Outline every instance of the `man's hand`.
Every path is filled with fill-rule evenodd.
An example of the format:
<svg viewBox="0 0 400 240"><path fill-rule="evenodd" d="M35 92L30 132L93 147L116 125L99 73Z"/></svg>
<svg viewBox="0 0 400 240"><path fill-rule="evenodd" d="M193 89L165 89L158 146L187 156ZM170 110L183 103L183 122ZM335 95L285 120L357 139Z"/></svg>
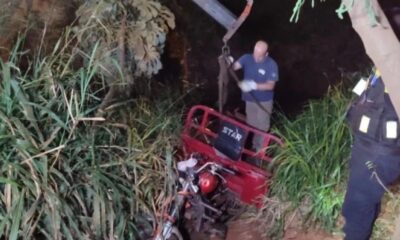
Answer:
<svg viewBox="0 0 400 240"><path fill-rule="evenodd" d="M229 65L233 64L235 60L234 59L232 56L229 56L228 55L227 60L229 64Z"/></svg>
<svg viewBox="0 0 400 240"><path fill-rule="evenodd" d="M225 60L228 67L231 67L233 63L234 64L235 63L235 59L231 56L227 56L229 57L225 57Z"/></svg>
<svg viewBox="0 0 400 240"><path fill-rule="evenodd" d="M255 81L251 80L244 80L242 81L238 84L240 89L244 92L249 92L253 90L256 90L257 88L257 83Z"/></svg>

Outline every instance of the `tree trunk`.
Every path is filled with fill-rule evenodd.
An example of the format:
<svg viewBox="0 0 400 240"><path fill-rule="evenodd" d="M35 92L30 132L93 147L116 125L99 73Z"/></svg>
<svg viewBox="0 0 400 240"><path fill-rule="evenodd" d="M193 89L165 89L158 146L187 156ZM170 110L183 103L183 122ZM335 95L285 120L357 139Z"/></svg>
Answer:
<svg viewBox="0 0 400 240"><path fill-rule="evenodd" d="M400 115L400 43L386 17L377 0L372 0L368 1L364 0L341 0L349 9L349 14L353 27L360 37L364 45L367 54L381 73L383 81L388 91L390 98L399 117ZM368 15L366 2L370 2L371 6L375 13L378 24L373 25L369 16ZM392 240L396 240L400 239L400 216L398 216L395 222L395 230L392 237Z"/></svg>
<svg viewBox="0 0 400 240"><path fill-rule="evenodd" d="M373 9L377 17L378 24L374 26L372 25L371 20L368 14L365 0L343 0L343 3L347 5L350 9L349 14L353 27L360 36L365 48L367 54L382 74L382 79L389 93L391 100L398 115L400 115L400 96L399 92L400 86L400 44L393 30L379 4L377 0L370 0L372 9ZM351 5L353 1L353 7Z"/></svg>

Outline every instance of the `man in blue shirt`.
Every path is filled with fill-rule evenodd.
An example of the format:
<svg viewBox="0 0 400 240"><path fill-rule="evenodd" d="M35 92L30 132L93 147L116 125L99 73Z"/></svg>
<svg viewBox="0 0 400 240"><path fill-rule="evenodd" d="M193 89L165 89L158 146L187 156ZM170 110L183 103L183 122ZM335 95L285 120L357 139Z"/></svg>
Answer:
<svg viewBox="0 0 400 240"><path fill-rule="evenodd" d="M264 131L268 131L270 127L270 117L273 106L274 89L275 85L278 80L278 67L276 63L268 54L268 44L264 41L258 41L255 45L254 50L252 54L246 54L240 57L237 61L233 63L233 70L243 69L244 80L238 84L242 91L242 99L246 104L246 120L247 124ZM256 137L253 141L253 147L259 149L262 143Z"/></svg>

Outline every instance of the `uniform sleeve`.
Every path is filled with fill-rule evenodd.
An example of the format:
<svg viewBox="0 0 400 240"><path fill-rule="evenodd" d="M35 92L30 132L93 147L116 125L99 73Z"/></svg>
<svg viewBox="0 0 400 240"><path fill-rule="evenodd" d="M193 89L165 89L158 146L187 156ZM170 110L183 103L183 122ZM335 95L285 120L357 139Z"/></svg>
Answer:
<svg viewBox="0 0 400 240"><path fill-rule="evenodd" d="M277 62L272 62L269 67L270 68L268 72L269 73L267 77L268 80L277 81L279 80L279 76L278 67L276 63Z"/></svg>

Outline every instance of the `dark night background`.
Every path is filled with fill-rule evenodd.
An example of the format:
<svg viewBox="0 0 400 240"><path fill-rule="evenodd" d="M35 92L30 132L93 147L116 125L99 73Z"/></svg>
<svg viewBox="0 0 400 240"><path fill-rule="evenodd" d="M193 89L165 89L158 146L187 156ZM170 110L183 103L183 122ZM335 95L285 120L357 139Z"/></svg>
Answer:
<svg viewBox="0 0 400 240"><path fill-rule="evenodd" d="M361 40L353 29L347 15L341 21L335 11L340 5L340 0L329 0L324 2L316 1L313 9L310 1L306 1L301 11L299 20L296 24L289 21L295 1L283 0L255 0L252 11L248 18L229 42L231 53L236 59L246 52L251 52L254 44L259 39L263 39L269 42L270 48L270 56L276 60L279 66L280 80L276 87L276 93L275 100L284 111L291 112L298 110L305 101L311 98L318 98L324 95L330 85L336 84L342 80L344 74L365 71L372 65L365 53ZM199 84L199 88L191 95L195 101L211 105L215 104L217 97L217 85L218 67L217 58L221 52L222 38L226 30L216 22L194 3L187 0L178 0L168 3L176 16L177 22L177 28L169 39L164 58L165 69L160 73L161 78L176 82L177 72L189 83L189 87ZM396 16L400 19L400 3L395 0L381 0L380 3L395 30L399 30L395 21ZM240 14L246 2L244 1L223 0L221 2L236 15ZM229 105L236 106L241 104L238 87L230 86ZM186 52L185 59L180 61L174 54L179 48ZM182 61L186 66L182 68Z"/></svg>

